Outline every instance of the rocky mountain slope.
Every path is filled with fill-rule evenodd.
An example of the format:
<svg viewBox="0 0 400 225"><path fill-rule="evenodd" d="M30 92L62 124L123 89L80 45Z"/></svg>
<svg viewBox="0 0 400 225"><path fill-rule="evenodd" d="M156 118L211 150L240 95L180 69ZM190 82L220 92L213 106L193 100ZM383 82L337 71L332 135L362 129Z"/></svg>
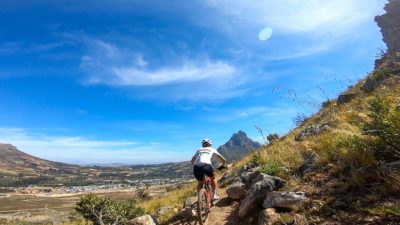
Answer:
<svg viewBox="0 0 400 225"><path fill-rule="evenodd" d="M226 158L228 162L236 161L241 159L253 151L259 149L262 145L250 139L245 132L241 131L236 132L238 133L233 134L229 141L222 145L217 149L219 153L220 153Z"/></svg>

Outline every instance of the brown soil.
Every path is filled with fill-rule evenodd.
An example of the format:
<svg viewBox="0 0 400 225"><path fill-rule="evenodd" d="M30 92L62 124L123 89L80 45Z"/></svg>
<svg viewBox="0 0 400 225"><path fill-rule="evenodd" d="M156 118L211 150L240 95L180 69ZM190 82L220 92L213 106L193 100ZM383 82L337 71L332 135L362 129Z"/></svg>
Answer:
<svg viewBox="0 0 400 225"><path fill-rule="evenodd" d="M240 224L238 214L239 202L229 199L226 194L226 189L221 188L217 191L220 198L215 204L212 208L209 217L207 225L236 225ZM179 220L169 224L172 225L197 225L200 224L196 221Z"/></svg>

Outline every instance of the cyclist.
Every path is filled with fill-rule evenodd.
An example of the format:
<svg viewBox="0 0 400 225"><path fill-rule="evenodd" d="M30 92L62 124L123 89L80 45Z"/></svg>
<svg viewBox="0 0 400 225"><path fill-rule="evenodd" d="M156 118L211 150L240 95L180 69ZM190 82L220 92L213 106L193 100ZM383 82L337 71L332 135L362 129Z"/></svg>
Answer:
<svg viewBox="0 0 400 225"><path fill-rule="evenodd" d="M211 185L213 190L213 199L218 200L219 198L217 194L217 183L216 179L214 175L214 169L211 163L211 157L215 154L222 163L224 168L226 165L226 160L217 150L212 147L212 143L210 139L207 138L202 141L202 148L198 149L193 156L191 161L193 166L194 166L193 173L195 177L198 181L197 190L199 191L202 187L203 183L204 175L206 175L212 179Z"/></svg>

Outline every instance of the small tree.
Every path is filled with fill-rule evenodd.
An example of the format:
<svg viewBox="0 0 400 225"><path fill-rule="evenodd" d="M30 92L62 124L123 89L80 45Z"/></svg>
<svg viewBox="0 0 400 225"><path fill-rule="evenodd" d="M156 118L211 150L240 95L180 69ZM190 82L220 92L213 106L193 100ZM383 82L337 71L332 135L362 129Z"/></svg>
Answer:
<svg viewBox="0 0 400 225"><path fill-rule="evenodd" d="M278 140L279 138L278 134L274 133L275 134L269 134L267 137L267 139L269 142L271 144Z"/></svg>
<svg viewBox="0 0 400 225"><path fill-rule="evenodd" d="M134 202L119 202L111 199L107 197L101 197L97 195L93 194L88 194L90 195L83 196L77 204L75 210L80 213L81 213L84 218L92 221L96 225L116 225L121 224L127 221L136 217L144 214L144 210L140 208L135 206Z"/></svg>

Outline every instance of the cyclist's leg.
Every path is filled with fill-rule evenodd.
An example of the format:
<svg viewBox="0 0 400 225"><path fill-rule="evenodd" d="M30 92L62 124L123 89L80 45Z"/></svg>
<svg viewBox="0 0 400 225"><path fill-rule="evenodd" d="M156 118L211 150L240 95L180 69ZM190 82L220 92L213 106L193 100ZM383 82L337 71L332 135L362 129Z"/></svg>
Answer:
<svg viewBox="0 0 400 225"><path fill-rule="evenodd" d="M216 195L217 191L217 183L214 172L214 167L213 169L212 165L206 165L208 166L204 167L205 173L208 177L210 177L212 181L211 184L213 190L214 196L214 197L218 196Z"/></svg>
<svg viewBox="0 0 400 225"><path fill-rule="evenodd" d="M202 168L203 167L196 166L195 164L193 171L193 173L198 182L197 187L197 191L199 191L203 186L204 172Z"/></svg>

